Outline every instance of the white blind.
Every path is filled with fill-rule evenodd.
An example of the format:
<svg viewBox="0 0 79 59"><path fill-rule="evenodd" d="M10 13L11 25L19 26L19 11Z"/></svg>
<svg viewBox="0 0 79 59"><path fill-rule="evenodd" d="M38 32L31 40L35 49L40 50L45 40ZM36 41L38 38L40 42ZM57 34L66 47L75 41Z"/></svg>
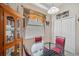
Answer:
<svg viewBox="0 0 79 59"><path fill-rule="evenodd" d="M27 26L26 31L26 39L32 38L40 36L44 36L44 26Z"/></svg>

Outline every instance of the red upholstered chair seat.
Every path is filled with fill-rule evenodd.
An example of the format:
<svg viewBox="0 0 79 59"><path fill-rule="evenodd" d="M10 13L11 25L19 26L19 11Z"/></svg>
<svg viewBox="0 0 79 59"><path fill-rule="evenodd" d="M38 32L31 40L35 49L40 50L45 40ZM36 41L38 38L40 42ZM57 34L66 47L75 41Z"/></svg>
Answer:
<svg viewBox="0 0 79 59"><path fill-rule="evenodd" d="M53 48L52 49L52 50L59 54L61 51L61 49L56 47L55 47Z"/></svg>

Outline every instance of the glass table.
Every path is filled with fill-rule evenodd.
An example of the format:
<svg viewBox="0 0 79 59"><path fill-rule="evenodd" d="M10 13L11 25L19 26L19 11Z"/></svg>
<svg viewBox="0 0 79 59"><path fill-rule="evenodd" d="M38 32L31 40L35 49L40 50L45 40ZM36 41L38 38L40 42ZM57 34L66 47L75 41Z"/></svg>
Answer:
<svg viewBox="0 0 79 59"><path fill-rule="evenodd" d="M47 42L45 43L44 43L43 56L58 56L58 54L54 51L51 49L52 44L54 47L55 44L51 42Z"/></svg>
<svg viewBox="0 0 79 59"><path fill-rule="evenodd" d="M44 48L43 55L44 56L58 56L58 55L55 51L47 49L46 51Z"/></svg>

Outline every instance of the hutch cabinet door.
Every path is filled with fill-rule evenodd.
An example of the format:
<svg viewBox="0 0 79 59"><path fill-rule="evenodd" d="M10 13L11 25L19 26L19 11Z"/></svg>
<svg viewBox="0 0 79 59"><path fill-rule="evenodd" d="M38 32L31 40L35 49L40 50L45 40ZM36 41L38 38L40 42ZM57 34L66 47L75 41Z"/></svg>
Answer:
<svg viewBox="0 0 79 59"><path fill-rule="evenodd" d="M14 32L15 31L14 24L15 20L14 22L14 16L11 15L6 12L4 13L5 17L4 15L5 19L3 20L5 20L4 25L5 23L4 29L5 27L5 35L4 33L5 40L5 44L9 44L9 43L14 41L15 37Z"/></svg>

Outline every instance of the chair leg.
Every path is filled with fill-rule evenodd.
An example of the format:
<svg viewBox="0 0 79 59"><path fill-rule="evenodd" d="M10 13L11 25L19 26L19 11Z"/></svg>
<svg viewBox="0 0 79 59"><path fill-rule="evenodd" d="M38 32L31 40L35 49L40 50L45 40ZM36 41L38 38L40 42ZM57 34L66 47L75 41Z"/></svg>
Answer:
<svg viewBox="0 0 79 59"><path fill-rule="evenodd" d="M61 56L64 56L64 49L61 53Z"/></svg>

